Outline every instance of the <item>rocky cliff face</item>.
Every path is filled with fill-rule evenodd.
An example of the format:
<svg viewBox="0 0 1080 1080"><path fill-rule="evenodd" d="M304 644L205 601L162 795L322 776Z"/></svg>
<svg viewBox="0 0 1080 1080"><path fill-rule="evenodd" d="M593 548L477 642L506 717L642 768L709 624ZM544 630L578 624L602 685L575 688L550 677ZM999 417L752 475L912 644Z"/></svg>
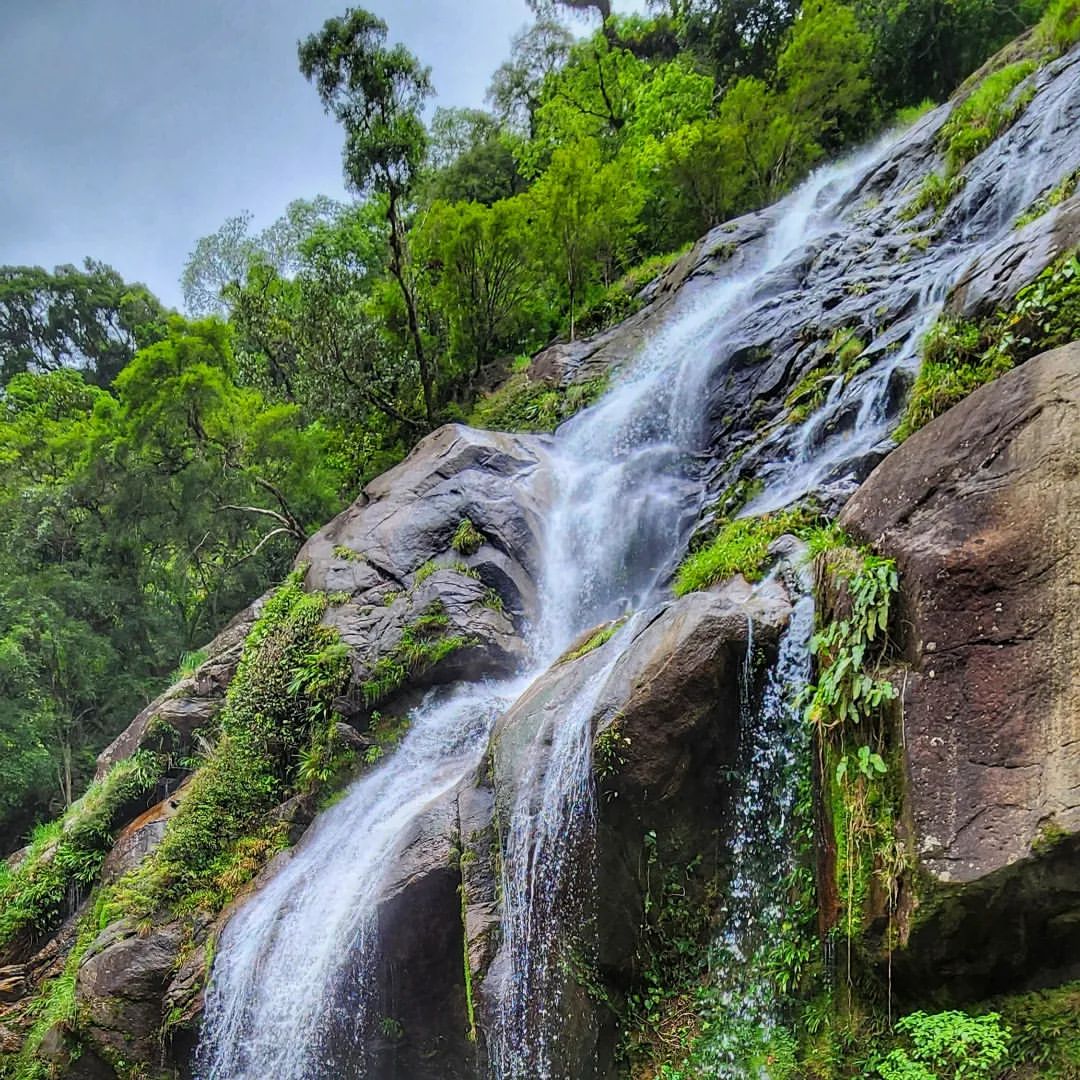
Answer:
<svg viewBox="0 0 1080 1080"><path fill-rule="evenodd" d="M845 526L896 560L901 573L900 645L908 665L902 680L902 723L908 773L908 796L919 868L930 877L907 949L894 970L912 991L938 986L943 994L970 999L1002 992L1011 986L1062 981L1077 977L1080 826L1080 633L1075 619L1080 593L1080 552L1076 543L1080 502L1080 345L1071 345L1040 357L985 387L916 434L883 462L849 502L840 517Z"/></svg>
<svg viewBox="0 0 1080 1080"><path fill-rule="evenodd" d="M960 1001L1075 977L1080 944L1080 751L1077 526L1080 521L1080 352L1075 345L1048 354L993 382L895 449L890 437L918 362L918 339L943 304L972 315L1006 302L1080 238L1080 195L1014 232L1008 226L1044 188L1080 165L1080 52L1037 72L1035 100L1015 125L971 164L966 186L938 219L906 213L919 181L940 162L945 105L896 141L869 154L859 181L843 192L834 217L790 257L770 264L781 212L774 207L715 230L646 293L647 306L628 322L588 342L556 346L533 361L533 376L569 384L627 364L641 342L725 283L754 278L735 313L720 312L695 404L703 416L706 449L688 468L699 489L699 537L741 485L750 511L767 511L811 494L858 538L897 562L901 576L898 634L906 820L917 861L905 944L891 957L897 988L912 1000ZM756 690L748 655L769 660L789 618L793 597L780 575L752 587L743 578L638 612L612 635L590 633L523 691L494 727L486 755L404 827L382 866L371 986L380 1026L355 1054L373 1077L485 1077L496 1054L510 964L505 924L507 819L522 799L543 798L530 779L551 754L571 702L592 686L585 724L596 776L587 879L588 951L555 970L563 1072L575 1078L614 1076L615 1011L640 977L652 858L699 869L686 888L695 903L730 876L731 770L739 754L742 699ZM538 619L544 522L552 501L549 439L472 431L456 425L437 430L303 548L306 589L329 594L324 623L348 649L349 680L335 707L346 737L366 754L374 712L404 714L434 688L511 675L526 661L525 628ZM190 1075L214 941L236 911L291 862L285 852L221 915L112 922L87 949L76 974L77 1020L57 1023L39 1052L64 1077ZM180 754L213 728L262 600L212 642L202 668L150 705L101 757L101 774L149 744L162 723L175 732ZM19 1046L24 1004L44 978L59 974L86 906L75 894L63 927L0 950L0 1049ZM154 852L186 789L127 815L104 874L113 881ZM425 651L404 678L403 651L417 622L433 615L454 649ZM275 810L300 846L319 806L302 794ZM838 332L859 341L858 364L845 368L832 344ZM807 203L782 212L810 214L831 189L821 182Z"/></svg>

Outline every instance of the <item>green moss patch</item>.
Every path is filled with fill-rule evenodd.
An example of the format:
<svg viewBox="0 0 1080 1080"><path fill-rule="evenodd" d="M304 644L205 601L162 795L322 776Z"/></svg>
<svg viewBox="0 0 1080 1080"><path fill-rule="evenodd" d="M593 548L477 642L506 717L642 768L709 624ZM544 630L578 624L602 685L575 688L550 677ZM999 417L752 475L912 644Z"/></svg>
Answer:
<svg viewBox="0 0 1080 1080"><path fill-rule="evenodd" d="M805 538L818 521L818 515L806 509L798 508L760 516L737 518L724 524L711 542L688 555L677 570L673 591L678 596L704 589L740 573L750 581L761 580L768 560L768 547L774 540L788 532Z"/></svg>
<svg viewBox="0 0 1080 1080"><path fill-rule="evenodd" d="M922 347L923 362L895 437L899 442L965 398L970 392L1037 354L1080 338L1080 258L1071 253L1044 270L1037 279L1019 292L1012 306L978 322L943 316L925 337Z"/></svg>

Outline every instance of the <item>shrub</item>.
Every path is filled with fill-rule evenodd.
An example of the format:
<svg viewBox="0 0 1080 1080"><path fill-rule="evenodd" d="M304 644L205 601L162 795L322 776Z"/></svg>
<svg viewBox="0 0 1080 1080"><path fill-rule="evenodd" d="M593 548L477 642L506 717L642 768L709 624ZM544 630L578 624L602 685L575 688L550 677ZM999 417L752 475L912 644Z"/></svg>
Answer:
<svg viewBox="0 0 1080 1080"><path fill-rule="evenodd" d="M927 98L917 104L899 109L895 117L895 125L908 128L937 107L937 103L931 99Z"/></svg>
<svg viewBox="0 0 1080 1080"><path fill-rule="evenodd" d="M689 555L678 568L674 586L675 595L679 596L706 588L740 573L752 582L760 579L767 561L769 544L785 533L807 535L816 518L809 510L797 509L753 517L737 518L727 523L708 545Z"/></svg>
<svg viewBox="0 0 1080 1080"><path fill-rule="evenodd" d="M1039 42L1057 54L1062 54L1080 40L1080 0L1053 0L1048 6L1036 30Z"/></svg>
<svg viewBox="0 0 1080 1080"><path fill-rule="evenodd" d="M217 911L285 843L287 830L280 822L266 821L266 814L295 788L302 750L325 729L333 701L348 682L349 662L335 631L320 625L328 598L321 594L304 592L302 568L292 574L267 603L250 632L220 718L220 739L194 778L177 813L168 824L161 844L141 866L124 877L101 902L106 920L125 915L144 921L160 909Z"/></svg>
<svg viewBox="0 0 1080 1080"><path fill-rule="evenodd" d="M607 390L608 381L605 376L564 387L533 379L525 372L513 375L497 389L480 400L467 421L474 427L492 430L520 432L550 432L575 413L595 402Z"/></svg>
<svg viewBox="0 0 1080 1080"><path fill-rule="evenodd" d="M123 812L153 792L165 768L165 759L155 754L142 751L114 765L105 777L93 783L84 795L70 807L60 820L37 831L29 851L21 863L6 876L0 896L0 947L24 929L46 931L54 927L66 911L70 897L90 888L112 846L117 828L123 823Z"/></svg>
<svg viewBox="0 0 1080 1080"><path fill-rule="evenodd" d="M923 362L895 437L899 442L953 406L974 390L1031 357L1080 337L1080 260L1072 253L1052 264L1018 294L1010 311L1001 311L978 323L946 316L940 319L926 336L922 345Z"/></svg>
<svg viewBox="0 0 1080 1080"><path fill-rule="evenodd" d="M470 519L466 517L459 524L451 541L451 548L461 554L467 556L474 554L485 542L484 534L477 529Z"/></svg>
<svg viewBox="0 0 1080 1080"><path fill-rule="evenodd" d="M966 183L966 177L954 176L950 180L935 172L925 177L915 197L903 210L900 215L902 220L911 220L928 209L932 209L934 221L941 216L952 199L962 190Z"/></svg>
<svg viewBox="0 0 1080 1080"><path fill-rule="evenodd" d="M1033 84L1016 93L1017 88L1037 69L1034 61L1025 60L1007 66L987 75L974 91L956 108L942 129L940 137L945 146L947 170L949 177L957 173L992 142L1017 119L1034 96L1035 88Z"/></svg>
<svg viewBox="0 0 1080 1080"><path fill-rule="evenodd" d="M896 1023L896 1030L907 1044L893 1050L873 1067L868 1076L889 1080L986 1080L996 1074L1008 1051L1011 1033L1001 1025L999 1014L991 1013L975 1017L956 1010L933 1014L913 1012Z"/></svg>

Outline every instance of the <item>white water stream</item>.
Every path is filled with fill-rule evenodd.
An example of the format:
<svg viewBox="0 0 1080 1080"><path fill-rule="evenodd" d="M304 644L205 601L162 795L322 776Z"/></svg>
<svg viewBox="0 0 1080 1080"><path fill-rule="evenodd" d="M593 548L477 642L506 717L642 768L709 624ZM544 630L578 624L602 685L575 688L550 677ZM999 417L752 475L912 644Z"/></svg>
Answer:
<svg viewBox="0 0 1080 1080"><path fill-rule="evenodd" d="M465 686L430 697L413 715L411 731L393 756L355 782L341 802L321 815L282 870L227 925L216 957L197 1062L199 1080L329 1080L360 1075L358 1048L371 1033L370 982L376 909L389 859L421 816L476 769L497 716L584 630L658 600L702 501L698 469L705 439L703 404L726 338L732 337L750 306L768 296L771 276L835 224L836 211L888 150L885 143L847 162L823 169L769 213L772 225L756 265L737 274L685 289L676 309L620 372L605 397L559 429L552 450L554 496L544 535L540 622L531 634L532 670L509 682ZM559 1021L553 966L561 896L574 889L575 855L593 822L590 719L605 672L598 673L560 717L548 754L535 755L504 836L503 923L510 969L491 1053L496 1080L569 1080L555 1072ZM916 363L918 331L937 313L946 284L972 252L961 242L954 258L941 260L929 278L902 347L836 391L826 412L854 404L858 419L843 438L827 436L813 416L799 432L796 451L775 464L754 510L770 509L806 494L886 436L886 397L893 370ZM805 662L804 628L796 619L770 686L771 724L786 724L785 686ZM736 877L729 922L732 934L753 935L761 919ZM737 844L755 844L753 824L736 821ZM626 629L607 648L613 665ZM766 772L782 761L755 764ZM746 948L732 937L729 952Z"/></svg>
<svg viewBox="0 0 1080 1080"><path fill-rule="evenodd" d="M823 169L778 207L761 266L697 291L626 366L605 398L560 428L553 450L555 495L544 538L541 622L532 636L533 670L510 682L467 686L430 700L414 712L410 733L391 758L355 782L343 800L323 814L279 873L228 923L215 961L197 1062L201 1080L321 1080L356 1074L357 1045L370 1031L369 987L376 908L387 860L414 822L477 767L496 716L583 630L654 600L677 555L699 498L692 467L701 439L700 395L710 374L710 356L760 282L830 220L830 206L879 154L877 148L848 163ZM550 1080L553 1025L530 1020L550 985L556 895L570 886L571 850L591 821L591 734L587 725L603 673L587 685L562 721L540 771L528 778L508 833L504 873L504 925L514 972L492 1055L499 1080Z"/></svg>

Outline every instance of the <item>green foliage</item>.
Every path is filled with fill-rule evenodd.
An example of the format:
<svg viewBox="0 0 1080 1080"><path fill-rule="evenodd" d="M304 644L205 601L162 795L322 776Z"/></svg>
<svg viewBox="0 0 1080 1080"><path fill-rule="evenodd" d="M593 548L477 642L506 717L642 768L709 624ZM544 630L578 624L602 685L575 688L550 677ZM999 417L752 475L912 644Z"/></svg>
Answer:
<svg viewBox="0 0 1080 1080"><path fill-rule="evenodd" d="M1015 227L1019 229L1042 216L1074 195L1080 185L1080 170L1075 170L1049 191L1037 199L1017 220Z"/></svg>
<svg viewBox="0 0 1080 1080"><path fill-rule="evenodd" d="M710 926L716 883L703 878L700 856L685 865L665 863L659 838L651 831L644 836L644 910L636 964L640 973L637 987L626 996L623 1051L634 1066L677 1061L691 1050L701 1028L696 1005L700 984L708 962L707 936ZM674 1070L659 1075L679 1076Z"/></svg>
<svg viewBox="0 0 1080 1080"><path fill-rule="evenodd" d="M560 423L597 400L607 388L607 380L603 377L565 387L558 386L532 378L525 372L513 375L498 389L479 401L468 420L472 426L493 430L525 432L553 431Z"/></svg>
<svg viewBox="0 0 1080 1080"><path fill-rule="evenodd" d="M689 244L676 251L668 254L654 255L628 270L599 296L590 302L578 319L577 328L579 333L586 336L600 332L624 320L634 314L645 305L639 294L643 288L664 272L689 250Z"/></svg>
<svg viewBox="0 0 1080 1080"><path fill-rule="evenodd" d="M807 371L787 396L785 404L790 408L789 420L793 423L801 423L825 403L831 385L838 379L846 381L866 368L868 361L861 359L866 347L856 328L844 327L835 330L817 358L816 365Z"/></svg>
<svg viewBox="0 0 1080 1080"><path fill-rule="evenodd" d="M624 733L621 716L616 716L607 726L597 733L593 745L593 754L594 770L598 779L602 781L612 779L627 762L626 753L632 745L630 737Z"/></svg>
<svg viewBox="0 0 1080 1080"><path fill-rule="evenodd" d="M86 893L92 886L127 812L132 817L153 793L164 770L164 761L156 755L143 751L117 764L99 781L92 784L87 791L53 826L38 830L26 856L0 881L0 948L25 931L48 932L66 915L71 898Z"/></svg>
<svg viewBox="0 0 1080 1080"><path fill-rule="evenodd" d="M448 620L440 602L436 601L405 627L398 642L391 651L377 660L371 667L367 677L360 685L367 706L377 705L402 687L408 678L435 666L449 655L474 643L472 639L462 635L446 634Z"/></svg>
<svg viewBox="0 0 1080 1080"><path fill-rule="evenodd" d="M723 526L716 537L707 545L688 555L679 567L675 577L674 590L677 596L704 589L738 573L753 582L762 577L768 558L768 548L773 541L786 533L805 535L813 525L814 515L805 509L795 509L753 517L736 518Z"/></svg>
<svg viewBox="0 0 1080 1080"><path fill-rule="evenodd" d="M957 1010L933 1014L913 1012L896 1022L896 1031L903 1039L904 1045L893 1050L875 1065L867 1075L887 1080L986 1080L996 1075L1008 1052L1010 1037L1009 1030L1000 1024L1000 1018L995 1012L973 1017Z"/></svg>
<svg viewBox="0 0 1080 1080"><path fill-rule="evenodd" d="M1032 82L1017 93L1017 88L1036 70L1035 61L1019 61L990 73L982 81L953 112L942 129L939 136L945 151L948 176L953 176L992 142L1020 116L1036 92Z"/></svg>
<svg viewBox="0 0 1080 1080"><path fill-rule="evenodd" d="M852 568L843 570L850 610L845 617L831 621L812 638L810 647L818 662L819 678L808 694L807 719L819 731L825 733L850 725L859 725L872 719L885 703L894 699L897 693L890 680L875 677L874 666L885 646L892 598L900 583L893 560L864 555Z"/></svg>
<svg viewBox="0 0 1080 1080"><path fill-rule="evenodd" d="M51 274L40 267L0 266L0 386L19 374L78 370L90 382L106 388L138 349L158 339L163 332L164 309L145 286L126 284L117 272L105 264L87 258L81 270L72 265L57 266Z"/></svg>
<svg viewBox="0 0 1080 1080"><path fill-rule="evenodd" d="M929 97L916 104L904 107L897 110L894 123L898 126L904 128L912 126L930 112L937 107L937 103Z"/></svg>
<svg viewBox="0 0 1080 1080"><path fill-rule="evenodd" d="M1038 25L1036 33L1040 41L1056 54L1062 54L1080 39L1080 4L1075 0L1051 0Z"/></svg>
<svg viewBox="0 0 1080 1080"><path fill-rule="evenodd" d="M934 221L942 215L950 202L962 190L966 183L966 176L960 175L947 178L936 172L931 172L924 179L915 196L902 211L900 215L902 220L911 220L927 210L932 210Z"/></svg>
<svg viewBox="0 0 1080 1080"><path fill-rule="evenodd" d="M298 773L301 755L314 741L325 740L333 699L343 690L349 675L348 658L334 631L321 626L326 597L303 591L303 569L294 572L266 603L248 638L220 718L220 736L213 750L192 781L177 813L169 822L160 846L135 870L124 877L111 889L102 905L107 920L125 915L141 922L162 909L218 911L285 842L287 829L265 817L300 782L310 782L311 758L308 775L302 781Z"/></svg>
<svg viewBox="0 0 1080 1080"><path fill-rule="evenodd" d="M1011 1033L1008 1057L1009 1074L1027 1080L1070 1080L1080 1073L1080 1029L1075 1021L1080 1012L1080 983L1072 982L1056 988L1041 990L996 1000L991 1004Z"/></svg>
<svg viewBox="0 0 1080 1080"><path fill-rule="evenodd" d="M625 622L625 619L620 619L605 626L591 635L578 647L566 653L559 659L558 663L566 663L574 661L599 648L612 638Z"/></svg>
<svg viewBox="0 0 1080 1080"><path fill-rule="evenodd" d="M1019 292L1011 307L979 322L942 317L923 340L923 363L895 437L899 442L947 410L980 386L1035 355L1075 339L1080 333L1080 259L1071 253L1049 266L1037 279Z"/></svg>
<svg viewBox="0 0 1080 1080"><path fill-rule="evenodd" d="M483 533L477 529L470 519L466 517L459 523L451 540L452 549L465 556L471 556L484 544L486 539Z"/></svg>
<svg viewBox="0 0 1080 1080"><path fill-rule="evenodd" d="M41 984L35 996L26 1008L27 1017L32 1021L23 1039L14 1067L13 1080L37 1080L51 1075L38 1057L38 1052L46 1035L55 1028L70 1034L75 1028L77 1020L75 989L78 970L83 958L97 936L97 928L90 918L81 921L76 932L76 937L59 974ZM0 1071L4 1061L0 1056Z"/></svg>

